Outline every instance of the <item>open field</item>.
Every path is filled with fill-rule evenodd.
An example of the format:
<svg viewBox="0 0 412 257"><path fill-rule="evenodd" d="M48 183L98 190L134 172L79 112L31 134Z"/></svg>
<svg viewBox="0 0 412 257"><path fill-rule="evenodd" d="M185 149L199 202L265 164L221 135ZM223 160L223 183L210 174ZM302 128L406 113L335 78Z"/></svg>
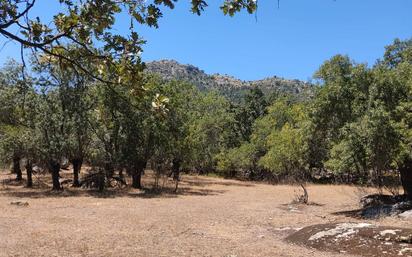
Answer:
<svg viewBox="0 0 412 257"><path fill-rule="evenodd" d="M177 256L231 257L254 256L336 256L337 254L317 251L294 245L285 241L284 238L299 228L314 224L359 221L348 217L334 215L331 213L358 208L359 197L372 191L349 186L319 185L312 185L308 187L310 201L318 204L303 206L289 204L300 191L298 187L283 185L270 185L206 177L185 175L182 179L179 194L156 194L150 191L128 190L117 192L109 192L103 195L91 191L67 188L61 193L52 193L48 188L27 189L20 185L1 184L0 189L0 256L140 256L144 257ZM394 218L385 218L378 220L367 221L372 224L411 227L411 221ZM17 206L9 203L17 201L28 202L29 206ZM152 179L147 174L143 181L146 186ZM1 181L12 176L1 172ZM338 254L342 257L351 255Z"/></svg>

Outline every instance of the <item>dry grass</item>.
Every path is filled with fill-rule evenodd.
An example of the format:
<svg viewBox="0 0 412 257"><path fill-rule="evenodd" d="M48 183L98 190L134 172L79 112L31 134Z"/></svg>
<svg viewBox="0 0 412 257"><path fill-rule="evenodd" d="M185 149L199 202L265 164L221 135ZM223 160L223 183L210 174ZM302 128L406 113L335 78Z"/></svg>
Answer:
<svg viewBox="0 0 412 257"><path fill-rule="evenodd" d="M159 194L150 190L111 190L103 194L88 190L67 188L62 193L53 193L46 187L27 189L22 186L11 183L0 184L0 256L140 256L144 257L177 256L211 256L215 257L237 256L333 256L333 254L308 249L287 243L283 239L297 228L320 223L354 221L350 218L330 214L335 212L357 208L359 191L351 186L308 185L309 199L320 205L289 205L294 197L297 187L282 185L277 186L198 176L183 176L180 192L176 194L167 191ZM386 225L411 226L410 222L392 218L386 218L372 223ZM153 181L150 174L145 176L144 183L147 187ZM16 201L29 202L29 206L10 204ZM1 173L0 181L11 177L7 174ZM172 187L171 182L165 182L166 188ZM48 177L40 178L46 185ZM68 172L63 176L71 176Z"/></svg>

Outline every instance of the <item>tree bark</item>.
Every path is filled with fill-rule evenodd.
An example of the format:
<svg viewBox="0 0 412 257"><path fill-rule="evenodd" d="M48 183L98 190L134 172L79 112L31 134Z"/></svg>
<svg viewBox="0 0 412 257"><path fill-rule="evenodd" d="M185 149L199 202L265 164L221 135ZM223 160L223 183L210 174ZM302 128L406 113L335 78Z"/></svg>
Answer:
<svg viewBox="0 0 412 257"><path fill-rule="evenodd" d="M102 171L104 170L100 170L98 174L96 175L98 175L97 180L98 178L97 185L98 183L98 188L99 192L103 192L105 187L105 178L106 174L104 173L107 173Z"/></svg>
<svg viewBox="0 0 412 257"><path fill-rule="evenodd" d="M114 174L114 170L115 170L113 166L113 163L109 161L106 161L104 165L105 174L108 179L112 178Z"/></svg>
<svg viewBox="0 0 412 257"><path fill-rule="evenodd" d="M16 155L13 159L13 173L17 174L16 175L16 179L17 181L21 181L22 179L22 172L20 166L20 162L21 158L17 156Z"/></svg>
<svg viewBox="0 0 412 257"><path fill-rule="evenodd" d="M181 160L177 159L173 159L172 163L172 167L173 179L175 182L175 193L176 193L178 189L178 185L180 177L180 172Z"/></svg>
<svg viewBox="0 0 412 257"><path fill-rule="evenodd" d="M404 161L403 165L399 169L401 177L401 183L404 190L404 194L411 200L412 200L412 160L408 159L409 160Z"/></svg>
<svg viewBox="0 0 412 257"><path fill-rule="evenodd" d="M141 173L137 170L136 169L132 176L132 187L135 188L139 189L143 188L141 186Z"/></svg>
<svg viewBox="0 0 412 257"><path fill-rule="evenodd" d="M30 160L27 160L26 167L25 165L27 177L27 182L26 186L29 188L31 188L33 186L32 177L33 170L32 163Z"/></svg>
<svg viewBox="0 0 412 257"><path fill-rule="evenodd" d="M132 187L135 188L140 189L142 188L141 184L141 180L142 174L146 166L147 162L143 161L138 161L135 165L132 176Z"/></svg>
<svg viewBox="0 0 412 257"><path fill-rule="evenodd" d="M73 166L73 187L79 187L80 185L79 176L81 169L83 161L83 159L79 158L77 159L72 159L71 162Z"/></svg>
<svg viewBox="0 0 412 257"><path fill-rule="evenodd" d="M52 180L53 186L52 190L56 190L57 191L62 190L59 179L60 175L59 177L60 168L60 164L58 161L54 160L50 160L49 163L49 168L52 176Z"/></svg>

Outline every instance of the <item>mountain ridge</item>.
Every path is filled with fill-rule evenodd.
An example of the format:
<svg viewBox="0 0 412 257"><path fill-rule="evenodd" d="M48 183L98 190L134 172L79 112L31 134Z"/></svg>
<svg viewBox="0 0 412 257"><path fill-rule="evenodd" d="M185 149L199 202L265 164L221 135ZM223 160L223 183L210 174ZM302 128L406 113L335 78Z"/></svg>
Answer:
<svg viewBox="0 0 412 257"><path fill-rule="evenodd" d="M308 82L301 81L296 79L292 80L283 78L276 76L269 77L257 80L242 80L230 75L223 75L218 73L212 74L208 74L196 66L189 64L182 64L174 60L165 60L152 61L146 63L146 72L157 74L163 79L167 81L174 80L180 80L188 82L198 87L201 91L216 90L230 99L238 102L247 91L254 87L260 88L265 94L269 95L275 93L292 95L301 101L312 97L314 92L314 85Z"/></svg>

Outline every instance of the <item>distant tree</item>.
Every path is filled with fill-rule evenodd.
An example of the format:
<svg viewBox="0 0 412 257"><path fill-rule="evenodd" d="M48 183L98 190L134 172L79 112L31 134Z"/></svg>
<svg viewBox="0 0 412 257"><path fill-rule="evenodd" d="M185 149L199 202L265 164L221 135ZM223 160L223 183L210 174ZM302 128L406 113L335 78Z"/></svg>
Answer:
<svg viewBox="0 0 412 257"><path fill-rule="evenodd" d="M265 95L258 87L254 87L245 95L241 104L237 107L238 111L236 117L237 123L243 140L248 141L250 136L252 132L252 126L254 122L257 118L261 117L266 114L266 107L268 106Z"/></svg>
<svg viewBox="0 0 412 257"><path fill-rule="evenodd" d="M329 154L330 158L325 163L326 169L333 171L338 174L346 174L358 176L360 177L359 183L366 183L369 178L369 173L367 158L367 139L365 133L364 126L367 125L363 122L354 122L346 125L342 130L342 140L332 146Z"/></svg>
<svg viewBox="0 0 412 257"><path fill-rule="evenodd" d="M22 180L21 161L27 156L28 150L33 147L33 140L30 140L30 132L33 126L32 120L35 115L33 111L34 97L35 97L32 86L32 79L28 77L28 74L21 72L21 66L12 60L4 66L0 73L0 101L2 104L0 107L0 150L3 161L7 163L12 161L13 165L13 173L15 173L18 181ZM28 180L28 186L31 186L30 178Z"/></svg>
<svg viewBox="0 0 412 257"><path fill-rule="evenodd" d="M92 138L90 148L89 158L92 168L98 172L97 174L91 174L90 181L92 183L96 182L96 186L101 190L103 190L109 180L114 174L116 168L120 169L125 167L121 163L121 136L120 132L121 128L120 114L118 110L121 109L118 105L122 103L121 97L117 94L113 94L111 90L103 86L97 85L93 89L94 93L92 94L95 98L97 103L94 110L91 121ZM88 183L85 179L84 183Z"/></svg>
<svg viewBox="0 0 412 257"><path fill-rule="evenodd" d="M160 132L164 136L159 138L157 149L164 149L159 152L165 152L170 159L172 175L175 182L175 191L177 191L181 169L190 165L191 151L191 145L189 144L190 134L190 127L194 120L192 120L193 110L195 110L200 96L198 90L191 85L183 82L172 81L172 82L162 85L161 84L160 90L161 94L167 97L167 101L160 102L158 103L154 102L154 106L158 108L164 105L163 109L157 110L157 116L163 114L163 120L159 116L157 119L163 121L163 132L160 128ZM163 111L163 113L158 111Z"/></svg>
<svg viewBox="0 0 412 257"><path fill-rule="evenodd" d="M154 97L152 92L147 92L143 95L132 95L128 97L130 104L120 102L117 104L120 109L116 111L120 114L118 118L120 127L120 154L128 172L132 177L132 187L137 188L141 188L141 177L149 159L153 153L154 149L154 138L157 132L155 127L153 115L151 108L151 101ZM151 87L157 83L149 80L146 84L147 89L151 91Z"/></svg>
<svg viewBox="0 0 412 257"><path fill-rule="evenodd" d="M195 110L193 111L191 119L192 121L189 130L189 143L192 148L192 152L191 163L198 169L202 171L213 171L216 167L216 156L225 149L233 147L237 144L237 140L234 135L236 135L235 122L235 117L233 113L229 112L230 105L228 101L223 97L214 92L210 92L200 98Z"/></svg>
<svg viewBox="0 0 412 257"><path fill-rule="evenodd" d="M348 58L337 56L326 62L320 69L317 74L324 84L313 104L313 111L310 115L311 120L309 142L309 160L315 157L316 161L312 161L312 166L322 167L324 163L328 169L349 174L354 173L363 177L367 176L378 185L382 185L382 174L399 170L403 186L407 195L411 195L412 176L410 171L409 118L409 109L408 104L410 93L410 83L412 58L410 41L403 41L395 40L393 45L388 46L383 59L378 61L376 65L371 69L351 63Z"/></svg>
<svg viewBox="0 0 412 257"><path fill-rule="evenodd" d="M400 137L399 153L395 161L396 165L400 171L401 181L405 193L412 200L412 137L411 139L412 117L411 115L412 111L411 101L412 91L412 40L407 40L403 41L396 39L393 44L386 47L386 51L383 59L375 68L379 78L378 83L380 90L377 90L380 101L388 104L386 111L391 113L392 119Z"/></svg>
<svg viewBox="0 0 412 257"><path fill-rule="evenodd" d="M302 174L298 172L304 173L306 168L306 141L305 132L303 129L303 123L307 121L303 109L303 105L295 104L291 103L288 98L280 98L267 108L267 114L256 119L253 125L253 130L249 141L244 142L241 146L230 149L223 152L218 156L218 169L230 176L234 176L239 171L251 178L262 178L262 171L268 171L277 175L289 174L292 178ZM293 164L293 168L288 166Z"/></svg>
<svg viewBox="0 0 412 257"><path fill-rule="evenodd" d="M278 175L284 174L299 181L304 181L308 177L307 170L307 162L306 158L307 146L305 139L305 124L307 120L305 113L304 107L298 104L285 107L288 109L273 109L272 112L282 114L276 117L278 117L270 134L267 138L267 152L259 161L260 165Z"/></svg>
<svg viewBox="0 0 412 257"><path fill-rule="evenodd" d="M217 156L217 170L224 173L227 177L235 177L239 171L247 178L251 178L251 174L247 173L253 173L257 168L258 156L258 152L256 147L253 143L245 142L238 147L229 149L222 152Z"/></svg>
<svg viewBox="0 0 412 257"><path fill-rule="evenodd" d="M390 45L386 46L386 51L385 51L383 59L380 61L382 65L386 66L388 68L392 69L396 69L399 65L403 63L404 64L412 61L412 39L405 40L395 39L393 43Z"/></svg>
<svg viewBox="0 0 412 257"><path fill-rule="evenodd" d="M54 90L48 91L44 89L40 96L36 110L38 114L36 121L36 133L39 137L39 155L41 163L44 163L50 172L52 177L53 190L61 190L60 177L61 161L66 155L65 149L67 149L67 143L68 143L64 113L58 92Z"/></svg>
<svg viewBox="0 0 412 257"><path fill-rule="evenodd" d="M325 62L320 68L315 75L320 80L323 85L317 94L313 102L309 116L311 122L308 128L309 137L308 148L309 159L311 168L323 169L323 163L329 158L329 152L333 144L341 140L342 132L342 128L349 122L353 122L363 115L367 109L369 98L369 86L371 83L371 75L364 64L359 65L352 62L348 57L344 56L338 55Z"/></svg>
<svg viewBox="0 0 412 257"><path fill-rule="evenodd" d="M383 185L381 179L384 172L394 169L394 161L399 151L400 136L397 132L395 127L388 113L378 107L374 107L358 121L345 126L342 138L331 150L331 157L326 163L326 167L332 170L345 173L350 175L355 174L364 181L368 178L370 170L374 172L370 178L374 180L373 182L379 186Z"/></svg>
<svg viewBox="0 0 412 257"><path fill-rule="evenodd" d="M59 90L63 101L65 102L65 107L64 114L67 120L68 143L66 146L67 157L72 165L73 167L73 186L76 187L80 186L79 175L83 164L89 154L92 132L90 126L92 125L91 120L92 112L95 104L89 88L88 82L81 79L74 87L63 87Z"/></svg>
<svg viewBox="0 0 412 257"><path fill-rule="evenodd" d="M64 137L67 141L65 144L64 157L68 159L73 166L73 186L80 187L79 176L82 165L88 153L89 146L91 139L91 112L93 111L95 103L91 94L92 79L87 73L76 71L73 67L62 61L58 61L48 56L40 56L39 62L35 63L35 70L38 74L43 87L46 86L46 91L51 89L55 92L61 107L62 116L65 128L64 133Z"/></svg>

